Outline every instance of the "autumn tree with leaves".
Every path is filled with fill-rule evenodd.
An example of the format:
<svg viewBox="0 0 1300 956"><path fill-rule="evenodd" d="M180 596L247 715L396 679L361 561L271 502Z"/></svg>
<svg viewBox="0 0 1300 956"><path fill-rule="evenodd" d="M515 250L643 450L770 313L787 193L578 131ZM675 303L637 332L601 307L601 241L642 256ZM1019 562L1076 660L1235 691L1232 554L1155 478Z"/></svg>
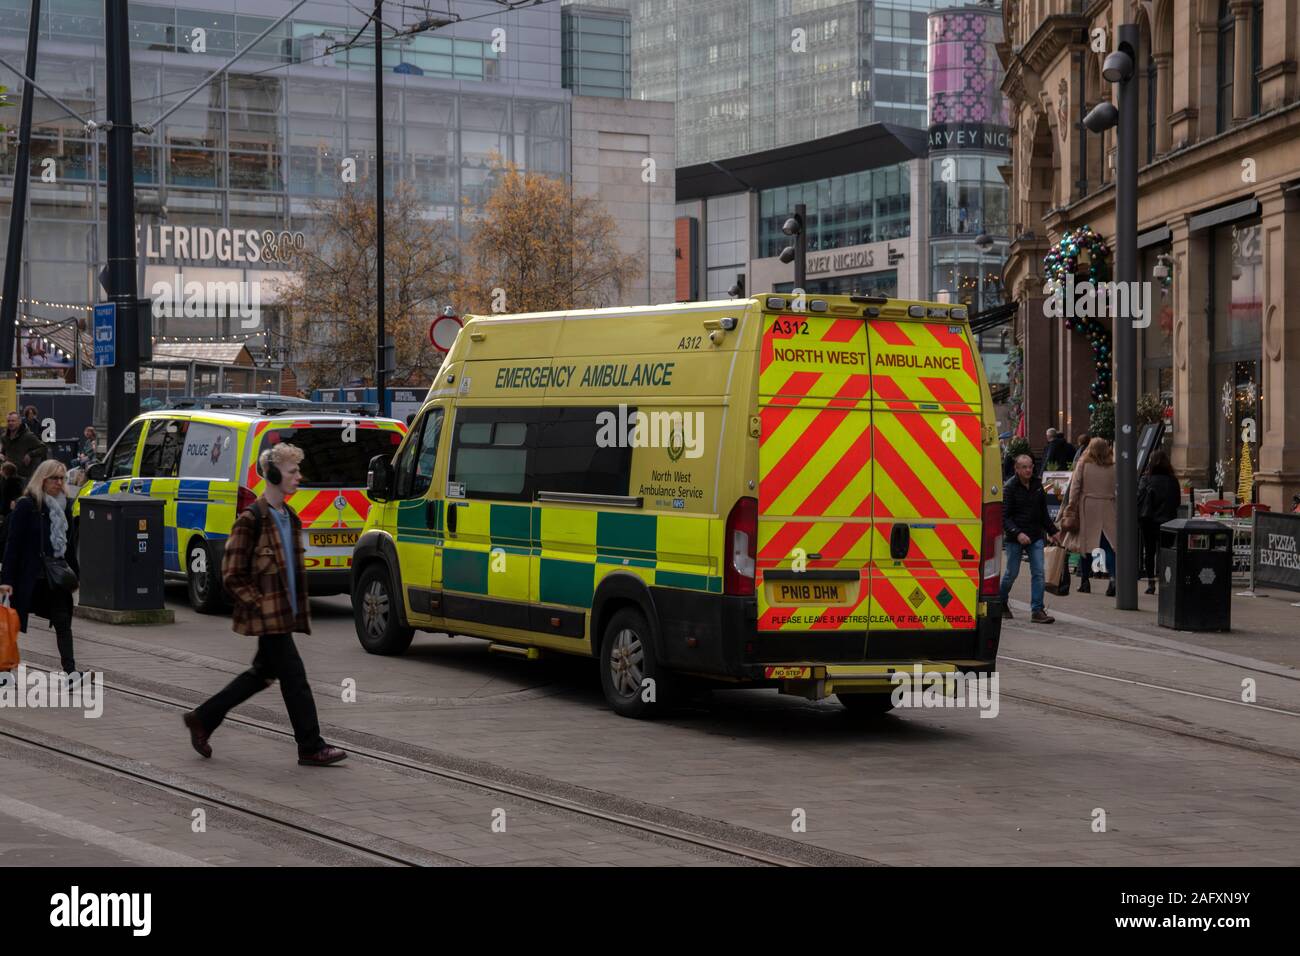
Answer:
<svg viewBox="0 0 1300 956"><path fill-rule="evenodd" d="M315 200L307 248L295 255L294 271L281 288L281 300L291 314L294 366L300 382L309 388L340 386L355 378L373 384L376 349L376 221L374 188L362 183L342 188L337 198ZM390 385L429 385L443 358L428 341L428 327L443 306L451 304L457 283L454 245L449 224L428 218L428 208L411 184L399 181L385 205L385 325L396 346L396 373L389 378Z"/></svg>
<svg viewBox="0 0 1300 956"><path fill-rule="evenodd" d="M494 188L481 213L466 205L465 217L473 226L462 267L463 279L458 304L464 313L548 311L623 305L625 294L641 273L643 256L623 253L619 248L616 222L596 199L574 195L568 182L536 173L521 172L515 164L498 160L493 165Z"/></svg>

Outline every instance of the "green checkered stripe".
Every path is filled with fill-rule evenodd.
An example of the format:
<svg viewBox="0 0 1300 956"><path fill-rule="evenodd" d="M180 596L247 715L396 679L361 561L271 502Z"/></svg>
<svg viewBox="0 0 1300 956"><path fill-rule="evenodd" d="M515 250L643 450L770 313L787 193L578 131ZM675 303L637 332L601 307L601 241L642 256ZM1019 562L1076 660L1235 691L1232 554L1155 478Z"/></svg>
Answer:
<svg viewBox="0 0 1300 956"><path fill-rule="evenodd" d="M493 503L490 507L490 547L512 554L535 557L538 591L541 603L590 608L598 579L613 570L630 571L651 585L721 594L722 577L689 570L703 566L708 552L708 518L648 515ZM456 547L454 541L444 540L442 502L435 503L434 528L425 528L425 502L417 509L399 509L398 540L443 544L443 589L487 596L503 596L503 584L517 596L521 582L490 570L491 555L484 551ZM546 525L547 553L542 554L543 521Z"/></svg>

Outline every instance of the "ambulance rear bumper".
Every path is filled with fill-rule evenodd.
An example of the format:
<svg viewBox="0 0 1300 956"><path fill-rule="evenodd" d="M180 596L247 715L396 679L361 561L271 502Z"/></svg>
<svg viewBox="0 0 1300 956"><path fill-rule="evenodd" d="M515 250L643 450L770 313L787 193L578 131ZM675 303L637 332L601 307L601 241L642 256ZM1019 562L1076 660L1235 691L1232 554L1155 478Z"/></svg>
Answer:
<svg viewBox="0 0 1300 956"><path fill-rule="evenodd" d="M1001 629L1000 606L981 606L975 629L908 631L760 632L757 628L757 599L651 587L658 622L661 658L670 669L746 682L772 682L771 666L822 667L822 679L836 677L826 668L831 665L871 666L871 670L839 670L842 686L851 680L887 680L888 668L912 668L916 663L950 662L964 671L988 670L995 665Z"/></svg>

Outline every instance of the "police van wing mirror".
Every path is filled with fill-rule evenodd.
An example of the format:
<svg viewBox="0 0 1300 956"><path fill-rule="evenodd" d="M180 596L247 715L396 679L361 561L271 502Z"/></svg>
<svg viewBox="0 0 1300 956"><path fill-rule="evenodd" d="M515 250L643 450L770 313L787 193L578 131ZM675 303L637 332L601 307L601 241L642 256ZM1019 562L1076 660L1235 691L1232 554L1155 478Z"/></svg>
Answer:
<svg viewBox="0 0 1300 956"><path fill-rule="evenodd" d="M86 474L88 479L97 481L102 480L106 477L106 463L102 462L96 462L87 469Z"/></svg>
<svg viewBox="0 0 1300 956"><path fill-rule="evenodd" d="M372 458L369 464L367 479L367 493L374 501L387 501L391 496L392 468L388 458L383 455L377 455Z"/></svg>

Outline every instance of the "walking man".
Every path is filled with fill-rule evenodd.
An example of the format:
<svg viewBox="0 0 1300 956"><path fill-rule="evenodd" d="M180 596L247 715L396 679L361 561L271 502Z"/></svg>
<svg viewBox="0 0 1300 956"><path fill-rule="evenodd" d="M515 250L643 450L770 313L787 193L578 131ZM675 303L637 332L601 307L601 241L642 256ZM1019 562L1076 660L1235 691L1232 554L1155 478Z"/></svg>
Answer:
<svg viewBox="0 0 1300 956"><path fill-rule="evenodd" d="M347 757L343 750L326 744L321 736L313 696L302 661L292 639L292 632L310 633L309 612L301 521L285 500L298 488L303 451L292 445L280 443L258 456L258 470L266 482L263 495L238 517L227 542L222 567L223 584L234 599L233 630L258 638L258 649L251 668L235 677L225 688L183 718L195 750L206 758L213 754L208 739L231 710L278 680L298 746L299 764L311 766L331 765Z"/></svg>
<svg viewBox="0 0 1300 956"><path fill-rule="evenodd" d="M1044 604L1044 552L1045 540L1057 541L1058 529L1049 516L1045 492L1040 479L1034 473L1034 464L1030 455L1019 455L1015 461L1015 474L1004 484L1003 511L1006 568L1001 583L1000 593L1004 606L1003 616L1013 617L1006 603L1010 591L1019 573L1022 555L1028 555L1031 574L1031 606L1033 623L1054 624L1054 618L1046 614Z"/></svg>

